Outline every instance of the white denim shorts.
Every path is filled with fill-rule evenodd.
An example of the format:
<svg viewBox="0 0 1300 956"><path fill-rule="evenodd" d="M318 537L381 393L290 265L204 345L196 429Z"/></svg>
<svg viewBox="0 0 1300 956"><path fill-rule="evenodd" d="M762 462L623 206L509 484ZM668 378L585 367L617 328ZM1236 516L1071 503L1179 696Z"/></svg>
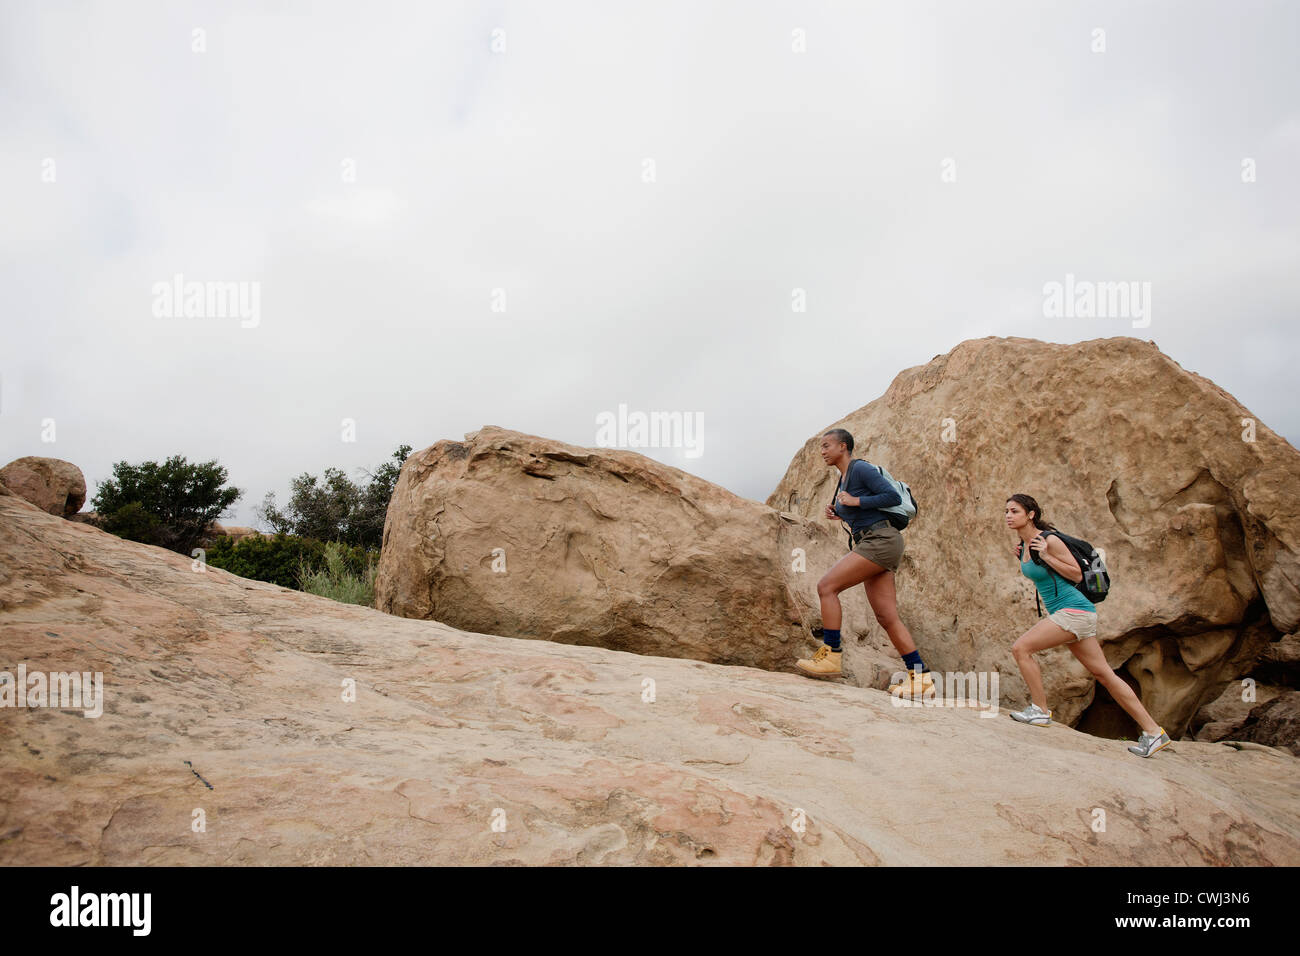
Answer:
<svg viewBox="0 0 1300 956"><path fill-rule="evenodd" d="M1096 611L1087 611L1079 609L1064 608L1050 615L1049 619L1065 630L1075 635L1075 640L1070 643L1097 635L1098 616Z"/></svg>

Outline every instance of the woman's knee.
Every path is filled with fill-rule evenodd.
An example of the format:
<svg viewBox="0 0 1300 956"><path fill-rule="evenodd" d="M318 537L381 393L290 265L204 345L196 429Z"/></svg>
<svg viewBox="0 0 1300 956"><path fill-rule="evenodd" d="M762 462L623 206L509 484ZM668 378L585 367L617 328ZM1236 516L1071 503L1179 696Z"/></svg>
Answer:
<svg viewBox="0 0 1300 956"><path fill-rule="evenodd" d="M1018 660L1022 660L1032 656L1033 651L1031 650L1025 637L1021 637L1014 642L1011 649L1014 657Z"/></svg>
<svg viewBox="0 0 1300 956"><path fill-rule="evenodd" d="M840 589L835 586L834 582L824 576L817 584L817 592L820 597L825 597L837 595Z"/></svg>
<svg viewBox="0 0 1300 956"><path fill-rule="evenodd" d="M1129 686L1109 666L1090 668L1090 672L1098 682L1104 684L1114 697L1116 692L1121 693L1125 690L1130 690Z"/></svg>

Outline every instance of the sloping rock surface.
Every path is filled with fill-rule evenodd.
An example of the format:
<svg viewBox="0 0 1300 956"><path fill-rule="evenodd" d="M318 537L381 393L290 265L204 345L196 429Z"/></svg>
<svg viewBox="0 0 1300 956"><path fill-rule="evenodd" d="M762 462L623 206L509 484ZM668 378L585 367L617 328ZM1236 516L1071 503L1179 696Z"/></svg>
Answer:
<svg viewBox="0 0 1300 956"><path fill-rule="evenodd" d="M1063 726L1035 729L966 709L895 709L885 693L760 670L458 631L443 624L395 617L195 566L182 556L45 514L0 488L0 669L102 672L105 698L100 718L69 708L0 708L0 864L758 864L1299 864L1300 776L1296 758L1258 744L1177 743L1148 761Z"/></svg>

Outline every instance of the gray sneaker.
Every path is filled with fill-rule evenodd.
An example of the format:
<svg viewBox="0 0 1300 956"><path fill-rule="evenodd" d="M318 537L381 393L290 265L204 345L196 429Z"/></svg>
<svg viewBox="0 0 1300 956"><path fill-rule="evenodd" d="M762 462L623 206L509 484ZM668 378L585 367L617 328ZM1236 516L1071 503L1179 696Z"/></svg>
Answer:
<svg viewBox="0 0 1300 956"><path fill-rule="evenodd" d="M1141 733L1136 745L1127 747L1129 752L1141 757L1149 757L1169 744L1171 739L1161 727L1158 734L1154 735L1145 732Z"/></svg>
<svg viewBox="0 0 1300 956"><path fill-rule="evenodd" d="M1048 726L1051 722L1050 711L1044 711L1035 704L1031 703L1024 711L1010 713L1011 718L1017 721L1038 726Z"/></svg>

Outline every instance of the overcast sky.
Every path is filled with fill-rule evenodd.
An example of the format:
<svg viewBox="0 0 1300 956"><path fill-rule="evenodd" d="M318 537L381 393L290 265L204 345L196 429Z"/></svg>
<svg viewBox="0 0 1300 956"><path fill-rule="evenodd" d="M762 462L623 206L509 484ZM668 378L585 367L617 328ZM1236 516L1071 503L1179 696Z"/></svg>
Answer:
<svg viewBox="0 0 1300 956"><path fill-rule="evenodd" d="M295 474L376 466L403 442L419 449L490 423L593 447L600 412L679 411L703 416L703 455L675 448L637 449L757 500L766 498L805 439L883 393L894 375L974 337L1015 335L1064 342L1121 334L1154 340L1172 359L1225 387L1267 424L1300 445L1295 383L1300 289L1300 4L1292 2L705 2L100 2L0 1L0 465L24 454L64 458L81 466L92 492L117 460L218 459L245 494L226 523L247 524L267 490L284 502ZM1046 317L1043 285L1076 280L1150 282L1149 327L1127 317ZM169 313L156 284L237 281L259 296L257 316Z"/></svg>

